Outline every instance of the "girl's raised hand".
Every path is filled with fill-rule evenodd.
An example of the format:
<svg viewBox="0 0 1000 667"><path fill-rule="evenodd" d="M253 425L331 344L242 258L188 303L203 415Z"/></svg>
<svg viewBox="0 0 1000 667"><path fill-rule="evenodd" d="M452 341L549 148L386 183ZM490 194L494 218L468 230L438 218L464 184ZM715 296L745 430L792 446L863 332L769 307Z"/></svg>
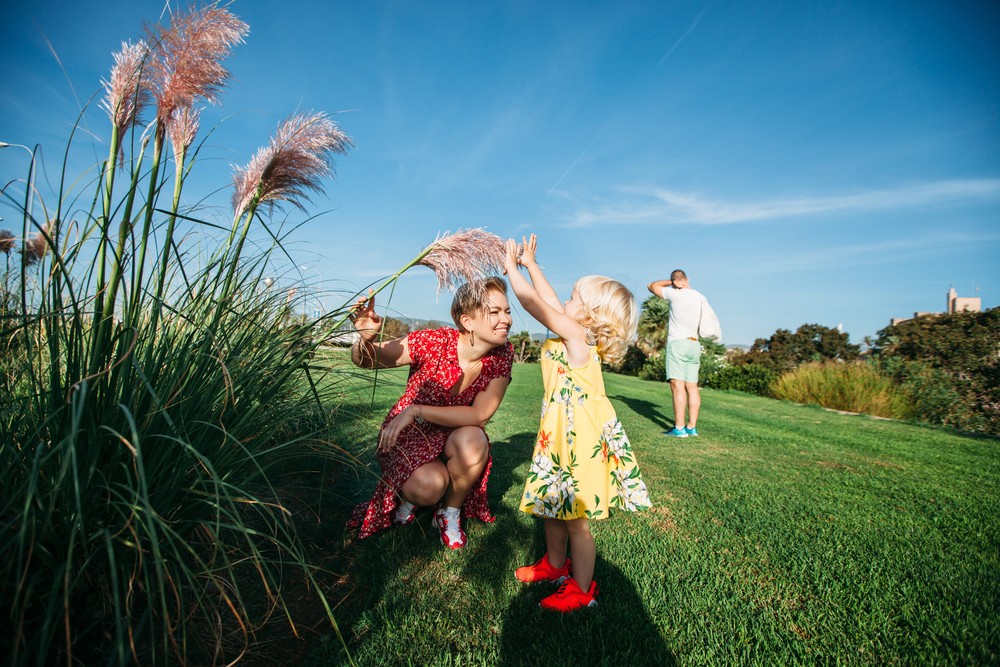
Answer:
<svg viewBox="0 0 1000 667"><path fill-rule="evenodd" d="M514 239L508 239L505 245L506 253L504 259L504 265L505 273L509 275L517 271L520 256L522 251L521 248Z"/></svg>
<svg viewBox="0 0 1000 667"><path fill-rule="evenodd" d="M529 238L522 237L522 252L519 258L519 263L524 266L528 266L531 264L536 264L537 239L535 234L531 234Z"/></svg>

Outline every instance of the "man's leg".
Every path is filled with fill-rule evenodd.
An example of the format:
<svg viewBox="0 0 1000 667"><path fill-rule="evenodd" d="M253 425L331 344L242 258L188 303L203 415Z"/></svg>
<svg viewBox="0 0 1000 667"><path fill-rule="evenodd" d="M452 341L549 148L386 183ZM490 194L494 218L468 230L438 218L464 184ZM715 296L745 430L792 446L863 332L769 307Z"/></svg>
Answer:
<svg viewBox="0 0 1000 667"><path fill-rule="evenodd" d="M690 429L694 429L696 426L701 405L700 392L697 382L684 382L687 398L688 413L687 426Z"/></svg>
<svg viewBox="0 0 1000 667"><path fill-rule="evenodd" d="M675 429L681 429L685 428L685 411L688 401L687 393L685 383L681 380L672 378L669 382L672 394L675 423Z"/></svg>

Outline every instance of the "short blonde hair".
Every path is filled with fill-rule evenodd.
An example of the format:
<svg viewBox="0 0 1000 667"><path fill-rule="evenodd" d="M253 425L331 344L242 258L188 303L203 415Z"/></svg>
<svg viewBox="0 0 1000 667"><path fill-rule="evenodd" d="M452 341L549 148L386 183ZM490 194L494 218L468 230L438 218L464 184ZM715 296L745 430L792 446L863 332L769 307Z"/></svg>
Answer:
<svg viewBox="0 0 1000 667"><path fill-rule="evenodd" d="M459 330L465 332L460 320L463 315L472 315L478 312L485 312L489 306L488 296L490 292L498 292L507 295L507 284L501 277L490 276L484 279L467 282L459 287L455 294L450 311L453 320Z"/></svg>
<svg viewBox="0 0 1000 667"><path fill-rule="evenodd" d="M635 337L639 318L639 310L633 294L619 281L601 275L591 275L580 278L574 286L582 305L581 322L588 330L593 338L602 362L612 365L619 363L623 358L628 345Z"/></svg>

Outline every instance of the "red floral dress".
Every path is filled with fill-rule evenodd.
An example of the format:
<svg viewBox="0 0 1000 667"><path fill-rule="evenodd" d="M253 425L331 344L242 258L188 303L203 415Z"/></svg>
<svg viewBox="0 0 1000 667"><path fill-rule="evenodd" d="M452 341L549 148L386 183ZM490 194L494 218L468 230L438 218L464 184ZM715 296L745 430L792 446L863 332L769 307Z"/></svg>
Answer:
<svg viewBox="0 0 1000 667"><path fill-rule="evenodd" d="M455 396L449 391L463 377L457 354L459 330L446 328L416 331L407 334L407 344L412 361L410 375L404 392L383 421L382 429L405 408L411 404L439 406L470 406L476 397L495 378L510 378L514 351L509 343L493 349L483 358L480 375L470 386ZM413 423L400 433L395 447L376 453L383 474L370 501L357 505L347 527L360 527L359 538L365 538L391 525L392 515L398 504L398 492L416 469L440 457L452 428L426 422L421 424ZM489 523L495 520L488 507L487 484L492 462L490 457L483 472L465 500L462 510L463 518L473 517Z"/></svg>

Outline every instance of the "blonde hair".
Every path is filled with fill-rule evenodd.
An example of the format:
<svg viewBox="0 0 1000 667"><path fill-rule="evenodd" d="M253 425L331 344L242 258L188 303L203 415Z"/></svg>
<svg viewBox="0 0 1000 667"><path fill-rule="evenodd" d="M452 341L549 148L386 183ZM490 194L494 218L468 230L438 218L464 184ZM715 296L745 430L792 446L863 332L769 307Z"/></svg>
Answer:
<svg viewBox="0 0 1000 667"><path fill-rule="evenodd" d="M462 316L486 311L489 307L488 297L490 292L498 292L507 295L507 283L501 278L494 276L490 276L484 279L471 281L463 284L456 291L450 311L453 320L460 331L465 331L460 321Z"/></svg>
<svg viewBox="0 0 1000 667"><path fill-rule="evenodd" d="M635 337L638 324L639 310L633 295L622 283L608 277L597 275L581 277L574 286L582 303L581 324L587 328L595 343L602 362L612 365L619 363L623 358L629 342Z"/></svg>

